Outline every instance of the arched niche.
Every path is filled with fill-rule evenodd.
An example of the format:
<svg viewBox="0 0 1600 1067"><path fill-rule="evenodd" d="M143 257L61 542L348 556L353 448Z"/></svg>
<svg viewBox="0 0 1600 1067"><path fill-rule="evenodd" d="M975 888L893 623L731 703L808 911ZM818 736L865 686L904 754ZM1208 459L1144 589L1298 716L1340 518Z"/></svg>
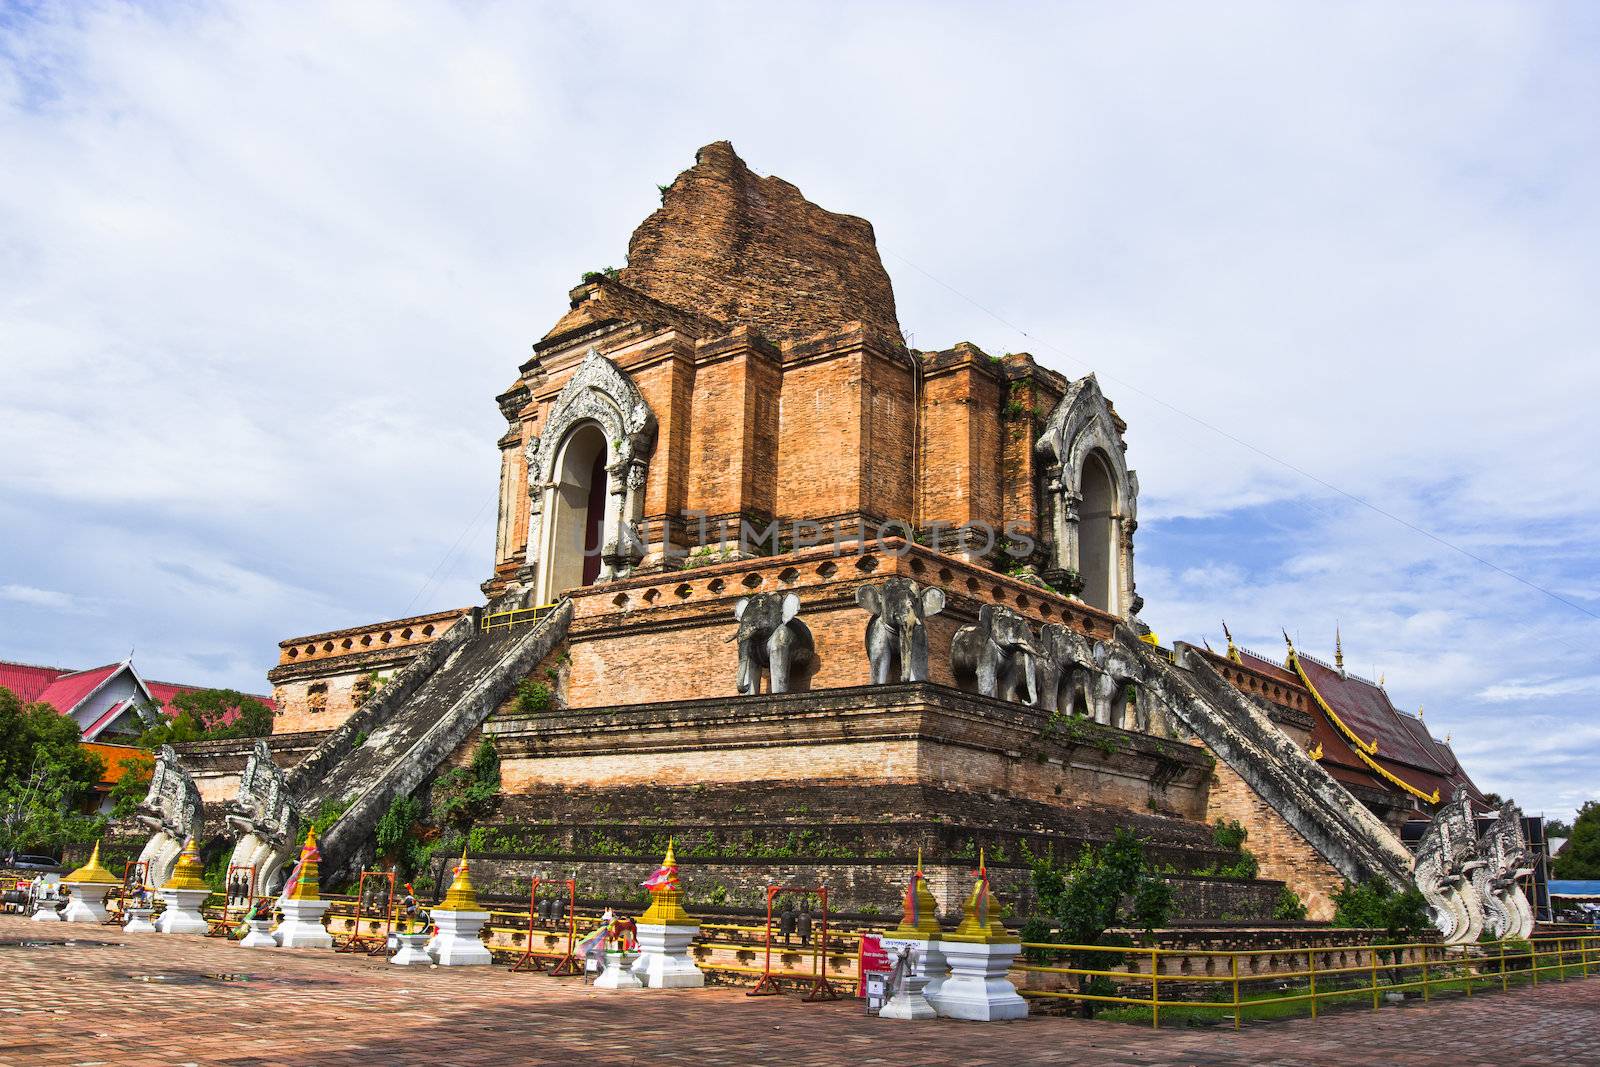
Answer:
<svg viewBox="0 0 1600 1067"><path fill-rule="evenodd" d="M634 531L642 516L644 485L656 433L656 418L629 376L593 348L553 404L542 435L527 445L530 508L527 579L538 603L548 603L570 589L623 576L642 559L642 550Z"/></svg>
<svg viewBox="0 0 1600 1067"><path fill-rule="evenodd" d="M1134 583L1133 550L1138 488L1137 474L1126 466L1125 445L1116 419L1093 374L1074 382L1048 419L1034 448L1041 459L1041 494L1050 534L1051 571L1076 573L1082 583L1080 596L1086 603L1121 617L1135 616L1140 606Z"/></svg>

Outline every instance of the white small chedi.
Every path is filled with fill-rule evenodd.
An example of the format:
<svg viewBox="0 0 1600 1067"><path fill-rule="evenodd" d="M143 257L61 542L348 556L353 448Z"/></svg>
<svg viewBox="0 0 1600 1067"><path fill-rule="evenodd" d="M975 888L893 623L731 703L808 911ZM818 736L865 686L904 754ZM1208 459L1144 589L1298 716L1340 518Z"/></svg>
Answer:
<svg viewBox="0 0 1600 1067"><path fill-rule="evenodd" d="M425 945L428 956L440 966L488 965L493 962L490 951L480 938L480 931L489 918L489 911L481 909L470 876L466 847L454 872L455 877L443 900L430 914L438 933Z"/></svg>
<svg viewBox="0 0 1600 1067"><path fill-rule="evenodd" d="M699 932L699 922L686 913L682 905L683 896L672 842L670 841L661 866L642 884L651 895L651 903L637 921L638 956L631 964L630 972L648 988L693 988L705 985L705 975L690 957L690 945Z"/></svg>

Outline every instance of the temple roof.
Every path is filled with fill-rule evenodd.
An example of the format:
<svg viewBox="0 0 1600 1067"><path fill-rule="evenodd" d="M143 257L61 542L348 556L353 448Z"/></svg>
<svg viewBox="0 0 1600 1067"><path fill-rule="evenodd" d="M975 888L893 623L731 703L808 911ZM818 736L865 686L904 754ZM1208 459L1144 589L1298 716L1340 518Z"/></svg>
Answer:
<svg viewBox="0 0 1600 1067"><path fill-rule="evenodd" d="M879 257L872 224L858 217L830 212L807 200L795 186L780 178L758 176L725 140L700 148L693 166L679 174L663 192L661 207L641 223L629 239L628 263L613 279L597 281L598 297L579 299L545 339L558 337L588 323L614 319L658 322L676 317L699 337L747 325L775 343L836 331L855 321L890 338L900 337L892 285Z"/></svg>

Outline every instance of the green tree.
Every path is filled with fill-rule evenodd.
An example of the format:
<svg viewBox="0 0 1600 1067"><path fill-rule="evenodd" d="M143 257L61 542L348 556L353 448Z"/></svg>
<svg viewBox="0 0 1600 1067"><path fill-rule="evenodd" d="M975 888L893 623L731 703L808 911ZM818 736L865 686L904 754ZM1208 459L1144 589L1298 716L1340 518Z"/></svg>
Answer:
<svg viewBox="0 0 1600 1067"><path fill-rule="evenodd" d="M1559 819L1545 819L1544 824L1544 832L1546 840L1553 838L1565 838L1570 836L1572 829L1571 824Z"/></svg>
<svg viewBox="0 0 1600 1067"><path fill-rule="evenodd" d="M1554 863L1555 876L1560 879L1589 880L1600 879L1600 801L1588 801L1580 809L1573 823L1566 847Z"/></svg>
<svg viewBox="0 0 1600 1067"><path fill-rule="evenodd" d="M43 703L25 703L12 691L0 686L0 853L27 850L56 852L65 844L89 842L103 832L105 819L75 811L92 792L105 770L102 760L81 745L80 729L72 718Z"/></svg>
<svg viewBox="0 0 1600 1067"><path fill-rule="evenodd" d="M1131 831L1121 827L1103 847L1086 846L1071 867L1064 871L1048 858L1034 861L1033 881L1038 911L1024 926L1022 936L1024 941L1048 941L1055 937L1068 944L1088 946L1132 946L1132 940L1125 934L1111 932L1118 927L1140 929L1147 937L1171 918L1172 889L1147 861L1142 843ZM1077 951L1067 953L1070 967L1108 971L1122 962L1123 953ZM1109 995L1113 987L1108 977L1079 975L1079 992L1092 995ZM1081 1002L1084 1015L1093 1015L1093 1001Z"/></svg>
<svg viewBox="0 0 1600 1067"><path fill-rule="evenodd" d="M1426 900L1414 885L1400 892L1382 879L1373 879L1354 885L1347 882L1333 897L1336 908L1333 926L1382 930L1379 942L1408 943L1434 927L1428 914Z"/></svg>
<svg viewBox="0 0 1600 1067"><path fill-rule="evenodd" d="M172 714L163 717L141 735L138 742L140 746L152 750L164 744L177 744L193 741L268 736L272 731L273 711L257 698L229 689L202 689L175 694L171 702Z"/></svg>

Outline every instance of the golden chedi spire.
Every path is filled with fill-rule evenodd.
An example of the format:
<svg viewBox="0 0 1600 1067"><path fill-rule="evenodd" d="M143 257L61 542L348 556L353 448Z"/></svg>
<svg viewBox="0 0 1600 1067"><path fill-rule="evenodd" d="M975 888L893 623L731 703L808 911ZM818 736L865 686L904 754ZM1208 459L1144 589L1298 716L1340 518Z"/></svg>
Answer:
<svg viewBox="0 0 1600 1067"><path fill-rule="evenodd" d="M697 925L697 921L686 912L682 905L683 894L672 841L670 837L663 863L642 884L650 894L650 904L637 920L640 924L682 926Z"/></svg>
<svg viewBox="0 0 1600 1067"><path fill-rule="evenodd" d="M177 860L172 873L161 889L182 890L209 889L204 877L204 868L195 839L191 836L186 842Z"/></svg>
<svg viewBox="0 0 1600 1067"><path fill-rule="evenodd" d="M1336 637L1335 666L1341 673L1344 672L1345 667L1342 649L1342 635L1336 623Z"/></svg>
<svg viewBox="0 0 1600 1067"><path fill-rule="evenodd" d="M106 884L111 885L120 884L120 880L102 865L100 859L100 843L97 839L89 861L61 879L64 883L85 884Z"/></svg>
<svg viewBox="0 0 1600 1067"><path fill-rule="evenodd" d="M475 912L481 910L470 875L466 844L464 844L460 861L454 869L454 879L441 903L435 910Z"/></svg>
<svg viewBox="0 0 1600 1067"><path fill-rule="evenodd" d="M937 916L937 901L929 889L923 869L922 851L919 846L917 865L903 897L903 913L900 925L888 933L891 938L920 939L939 935L941 931Z"/></svg>
<svg viewBox="0 0 1600 1067"><path fill-rule="evenodd" d="M317 846L315 831L312 827L308 832L300 854L294 885L287 895L287 899L298 900L320 900L319 871L320 852Z"/></svg>
<svg viewBox="0 0 1600 1067"><path fill-rule="evenodd" d="M983 850L980 848L980 860L973 889L964 903L962 920L954 932L945 936L952 940L992 943L1017 941L1016 937L1006 930L999 918L997 904L992 893Z"/></svg>

